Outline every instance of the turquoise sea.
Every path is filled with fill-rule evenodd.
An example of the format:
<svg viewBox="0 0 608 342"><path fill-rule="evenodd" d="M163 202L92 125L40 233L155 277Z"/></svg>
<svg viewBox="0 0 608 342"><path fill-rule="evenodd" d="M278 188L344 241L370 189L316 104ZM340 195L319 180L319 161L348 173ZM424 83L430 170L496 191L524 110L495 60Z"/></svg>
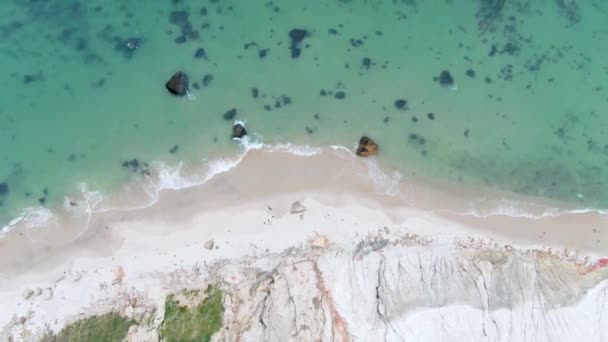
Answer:
<svg viewBox="0 0 608 342"><path fill-rule="evenodd" d="M159 164L195 163L237 153L239 146L230 137L233 120L244 120L250 136L267 144L284 143L315 146L343 145L352 149L361 135L368 135L380 145L379 161L409 177L420 177L438 184L460 184L560 200L575 208L608 208L608 2L563 0L368 0L266 1L190 0L154 1L132 0L4 0L0 6L0 227L22 214L26 208L64 208L65 198L79 192L82 186L110 195L156 171ZM164 84L178 70L189 76L189 95L171 96Z"/></svg>

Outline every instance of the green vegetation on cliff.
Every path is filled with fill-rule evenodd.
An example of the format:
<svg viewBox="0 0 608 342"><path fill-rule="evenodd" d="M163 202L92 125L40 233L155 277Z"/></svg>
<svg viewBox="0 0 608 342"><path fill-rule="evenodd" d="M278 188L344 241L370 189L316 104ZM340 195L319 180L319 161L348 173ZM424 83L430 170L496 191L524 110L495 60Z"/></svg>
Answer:
<svg viewBox="0 0 608 342"><path fill-rule="evenodd" d="M223 295L220 289L211 285L205 292L205 298L199 303L195 305L189 305L183 302L191 302L200 295L200 291L191 291L180 294L169 295L165 302L165 311L164 320L161 329L162 340L169 342L189 342L210 341L212 335L220 329L222 324L224 309L222 301Z"/></svg>
<svg viewBox="0 0 608 342"><path fill-rule="evenodd" d="M58 335L49 335L42 338L41 342L111 342L122 341L126 336L130 327L137 322L131 320L125 319L115 312L111 312L100 316L95 316L82 320L77 321L63 328Z"/></svg>

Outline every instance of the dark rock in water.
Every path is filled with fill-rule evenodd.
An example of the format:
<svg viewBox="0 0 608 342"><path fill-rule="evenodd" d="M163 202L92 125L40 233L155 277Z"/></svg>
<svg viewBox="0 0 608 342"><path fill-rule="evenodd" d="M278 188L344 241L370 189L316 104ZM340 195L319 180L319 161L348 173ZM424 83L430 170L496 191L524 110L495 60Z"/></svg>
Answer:
<svg viewBox="0 0 608 342"><path fill-rule="evenodd" d="M379 148L377 144L367 136L363 136L359 141L359 143L358 147L356 151L356 154L361 157L366 157L377 154Z"/></svg>
<svg viewBox="0 0 608 342"><path fill-rule="evenodd" d="M438 80L441 86L447 87L451 87L454 83L454 79L453 78L449 71L445 70L440 73Z"/></svg>
<svg viewBox="0 0 608 342"><path fill-rule="evenodd" d="M258 88L255 87L251 89L251 94L254 99L259 97L259 92Z"/></svg>
<svg viewBox="0 0 608 342"><path fill-rule="evenodd" d="M201 16L206 16L208 14L208 10L204 7L203 6L200 10L200 12L199 12Z"/></svg>
<svg viewBox="0 0 608 342"><path fill-rule="evenodd" d="M301 42L307 35L308 32L304 29L293 29L289 32L289 36L292 41L292 43L296 44Z"/></svg>
<svg viewBox="0 0 608 342"><path fill-rule="evenodd" d="M178 71L171 77L169 81L167 81L165 85L168 91L175 95L182 96L186 95L189 87L188 77L184 72Z"/></svg>
<svg viewBox="0 0 608 342"><path fill-rule="evenodd" d="M368 57L364 57L362 60L362 68L369 69L371 65L372 60Z"/></svg>
<svg viewBox="0 0 608 342"><path fill-rule="evenodd" d="M406 100L402 99L396 99L394 103L395 108L399 109L400 110L406 110L408 102Z"/></svg>
<svg viewBox="0 0 608 342"><path fill-rule="evenodd" d="M199 48L195 51L194 58L199 59L203 59L207 60L208 59L205 51L204 48Z"/></svg>
<svg viewBox="0 0 608 342"><path fill-rule="evenodd" d="M130 38L125 41L124 41L123 45L127 48L131 50L134 50L140 47L142 42L142 39L140 38L134 37L136 38Z"/></svg>
<svg viewBox="0 0 608 342"><path fill-rule="evenodd" d="M290 54L293 59L298 59L301 54L301 50L300 48L295 46L291 46L290 49Z"/></svg>
<svg viewBox="0 0 608 342"><path fill-rule="evenodd" d="M260 49L258 52L259 59L260 58L265 58L267 56L269 49Z"/></svg>
<svg viewBox="0 0 608 342"><path fill-rule="evenodd" d="M474 78L476 74L474 70L473 69L469 69L466 71L466 75L471 78Z"/></svg>
<svg viewBox="0 0 608 342"><path fill-rule="evenodd" d="M427 114L428 119L433 120L435 120L435 117L434 113L431 112Z"/></svg>
<svg viewBox="0 0 608 342"><path fill-rule="evenodd" d="M23 77L23 81L25 84L29 84L35 82L40 81L44 78L43 77L42 71L37 72L39 73L33 74L25 74Z"/></svg>
<svg viewBox="0 0 608 342"><path fill-rule="evenodd" d="M46 202L46 197L42 197L38 199L38 202L42 205L44 205Z"/></svg>
<svg viewBox="0 0 608 342"><path fill-rule="evenodd" d="M184 33L187 37L193 40L197 40L200 36L199 32L195 30L189 30Z"/></svg>
<svg viewBox="0 0 608 342"><path fill-rule="evenodd" d="M202 85L205 87L209 86L211 82L212 82L214 78L212 74L207 74L203 77L202 81Z"/></svg>
<svg viewBox="0 0 608 342"><path fill-rule="evenodd" d="M286 95L282 95L281 98L283 105L287 105L291 104L292 100L289 96Z"/></svg>
<svg viewBox="0 0 608 342"><path fill-rule="evenodd" d="M346 93L343 91L337 91L334 96L337 99L344 99L346 97Z"/></svg>
<svg viewBox="0 0 608 342"><path fill-rule="evenodd" d="M198 89L196 90L200 89L200 86L198 82L194 82L192 85L194 89Z"/></svg>
<svg viewBox="0 0 608 342"><path fill-rule="evenodd" d="M321 89L319 93L321 97L322 96L327 96L327 91L323 89Z"/></svg>
<svg viewBox="0 0 608 342"><path fill-rule="evenodd" d="M6 196L9 192L9 188L8 184L9 183L4 182L0 183L0 196Z"/></svg>
<svg viewBox="0 0 608 342"><path fill-rule="evenodd" d="M177 152L179 147L177 146L179 145L174 145L169 151L170 154L175 154Z"/></svg>
<svg viewBox="0 0 608 342"><path fill-rule="evenodd" d="M181 44L186 42L187 39L186 36L182 35L178 36L180 37L175 38L175 40L174 40L177 44Z"/></svg>
<svg viewBox="0 0 608 342"><path fill-rule="evenodd" d="M224 120L230 120L234 119L234 118L237 114L237 109L235 108L233 108L225 112L222 116Z"/></svg>
<svg viewBox="0 0 608 342"><path fill-rule="evenodd" d="M134 169L135 170L139 168L140 164L140 162L135 158L133 158L133 159L122 162L121 166L122 165L124 167L130 167Z"/></svg>
<svg viewBox="0 0 608 342"><path fill-rule="evenodd" d="M245 128L242 124L238 123L237 123L233 126L233 130L232 137L235 138L242 138L242 137L247 135L246 129Z"/></svg>
<svg viewBox="0 0 608 342"><path fill-rule="evenodd" d="M186 11L174 11L170 13L169 18L169 22L172 24L179 25L183 25L189 22L189 13Z"/></svg>

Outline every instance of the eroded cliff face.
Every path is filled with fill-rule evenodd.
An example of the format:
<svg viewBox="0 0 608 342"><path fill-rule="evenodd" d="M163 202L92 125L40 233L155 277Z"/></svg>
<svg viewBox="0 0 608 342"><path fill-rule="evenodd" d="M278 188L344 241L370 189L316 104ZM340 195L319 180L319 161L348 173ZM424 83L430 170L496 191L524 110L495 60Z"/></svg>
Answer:
<svg viewBox="0 0 608 342"><path fill-rule="evenodd" d="M165 295L185 289L203 289L211 284L222 293L222 327L212 333L212 340L221 341L509 341L608 341L608 261L604 259L592 261L573 254L534 250L524 250L477 240L471 240L439 243L413 235L389 238L380 233L364 239L350 249L338 247L319 235L308 243L273 254L265 253L232 260L223 260L190 269L179 268L162 275L147 275L148 281L162 281L166 293L145 293L127 285L104 294L106 301L98 300L94 305L107 307L136 322L129 330L126 341L163 341L161 332L165 315ZM37 322L21 319L4 328L3 337L13 336L13 340L37 340L40 335L33 327Z"/></svg>
<svg viewBox="0 0 608 342"><path fill-rule="evenodd" d="M438 247L430 243L393 244L379 237L362 243L353 251L332 249L303 251L294 249L282 255L258 260L238 270L247 275L247 280L227 287L225 327L217 336L217 340L270 341L398 341L402 340L507 341L581 340L600 341L608 339L608 286L606 269L590 270L586 267L545 252L525 252L507 248ZM228 284L231 271L221 271Z"/></svg>

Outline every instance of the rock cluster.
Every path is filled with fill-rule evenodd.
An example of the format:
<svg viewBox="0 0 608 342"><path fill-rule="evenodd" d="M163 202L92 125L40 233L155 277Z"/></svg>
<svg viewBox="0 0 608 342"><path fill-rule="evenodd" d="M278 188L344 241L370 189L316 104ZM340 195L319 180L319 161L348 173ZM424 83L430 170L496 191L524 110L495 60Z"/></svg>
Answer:
<svg viewBox="0 0 608 342"><path fill-rule="evenodd" d="M356 154L361 157L366 157L371 156L377 154L379 148L377 144L367 136L363 136L359 141L359 143L358 147L356 151Z"/></svg>

